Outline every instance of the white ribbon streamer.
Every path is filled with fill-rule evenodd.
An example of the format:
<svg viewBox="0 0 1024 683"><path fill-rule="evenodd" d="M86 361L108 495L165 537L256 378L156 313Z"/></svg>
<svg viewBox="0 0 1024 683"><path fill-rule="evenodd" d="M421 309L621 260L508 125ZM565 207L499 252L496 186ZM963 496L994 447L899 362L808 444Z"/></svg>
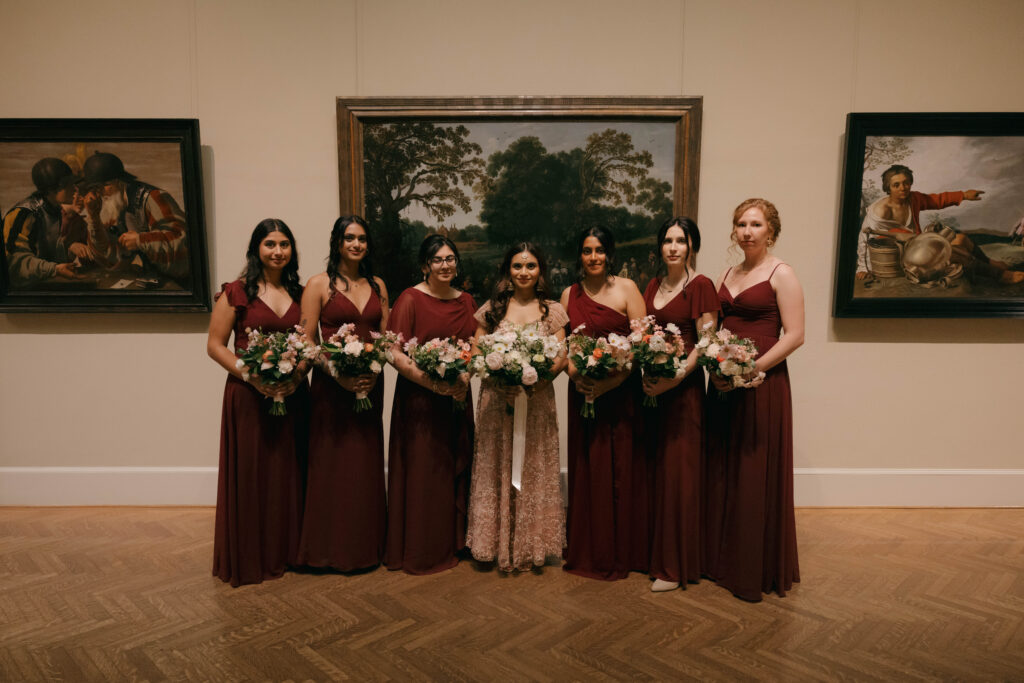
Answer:
<svg viewBox="0 0 1024 683"><path fill-rule="evenodd" d="M526 447L526 432L528 401L525 391L520 390L515 400L513 410L513 432L512 455L512 484L517 491L521 490L522 473Z"/></svg>

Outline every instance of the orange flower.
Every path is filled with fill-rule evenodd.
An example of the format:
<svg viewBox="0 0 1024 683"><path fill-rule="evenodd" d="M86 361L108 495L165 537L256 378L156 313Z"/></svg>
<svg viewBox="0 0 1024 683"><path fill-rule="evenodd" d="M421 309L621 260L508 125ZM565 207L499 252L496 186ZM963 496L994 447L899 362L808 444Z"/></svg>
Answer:
<svg viewBox="0 0 1024 683"><path fill-rule="evenodd" d="M272 350L267 349L269 350L265 351L261 358L264 360L268 360L272 355Z"/></svg>
<svg viewBox="0 0 1024 683"><path fill-rule="evenodd" d="M604 350L598 347L593 350L592 356L596 359L600 359L604 354Z"/></svg>
<svg viewBox="0 0 1024 683"><path fill-rule="evenodd" d="M649 334L645 334L644 336L643 334L642 341L644 342L648 342L651 337L651 335Z"/></svg>
<svg viewBox="0 0 1024 683"><path fill-rule="evenodd" d="M364 343L364 351L367 352L371 352L375 346L371 343L367 342L368 343Z"/></svg>
<svg viewBox="0 0 1024 683"><path fill-rule="evenodd" d="M465 350L460 353L461 360L468 361L471 359L471 353L469 350Z"/></svg>

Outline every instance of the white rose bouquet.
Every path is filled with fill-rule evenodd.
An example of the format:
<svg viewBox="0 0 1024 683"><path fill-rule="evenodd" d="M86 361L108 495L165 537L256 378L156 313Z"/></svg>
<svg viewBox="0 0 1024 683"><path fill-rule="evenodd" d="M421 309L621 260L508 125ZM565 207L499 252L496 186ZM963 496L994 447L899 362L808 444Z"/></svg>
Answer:
<svg viewBox="0 0 1024 683"><path fill-rule="evenodd" d="M473 373L482 379L490 378L507 387L523 386L530 387L543 379L554 379L551 370L561 349L561 344L555 335L544 335L540 322L519 326L504 320L492 333L477 338L478 354L473 357L471 366ZM512 406L506 406L507 412L512 415Z"/></svg>
<svg viewBox="0 0 1024 683"><path fill-rule="evenodd" d="M382 372L384 363L389 359L391 349L394 344L399 343L399 335L393 332L380 333L371 332L371 341L361 340L354 332L355 324L349 323L342 326L326 341L319 348L319 354L329 374L336 379L340 376L353 377L370 374L378 375ZM366 393L357 393L355 397L354 412L358 413L372 408L372 403Z"/></svg>
<svg viewBox="0 0 1024 683"><path fill-rule="evenodd" d="M239 353L236 367L240 370L245 381L254 375L262 385L272 387L296 380L296 369L300 362L315 360L319 348L310 342L301 326L296 326L292 331L283 332L265 333L258 329L245 328L248 338L247 348ZM273 415L279 416L287 414L284 398L276 395L269 412Z"/></svg>

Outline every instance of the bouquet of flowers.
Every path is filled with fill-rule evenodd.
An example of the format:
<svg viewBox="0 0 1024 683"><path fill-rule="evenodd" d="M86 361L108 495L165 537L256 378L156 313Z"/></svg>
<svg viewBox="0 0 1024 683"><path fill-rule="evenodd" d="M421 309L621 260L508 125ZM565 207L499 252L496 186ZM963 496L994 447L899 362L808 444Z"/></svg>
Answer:
<svg viewBox="0 0 1024 683"><path fill-rule="evenodd" d="M632 345L633 360L640 368L644 376L671 379L681 377L685 372L685 360L687 356L684 342L676 325L669 323L663 327L657 324L655 316L649 315L643 318L630 321L631 333L629 337ZM643 405L647 407L657 407L657 397L644 394Z"/></svg>
<svg viewBox="0 0 1024 683"><path fill-rule="evenodd" d="M292 380L299 361L316 359L318 347L309 341L301 327L297 326L292 331L284 332L265 333L258 329L245 328L248 338L247 348L239 354L236 366L241 372L244 380L248 381L251 376L256 376L262 384L272 387ZM269 412L273 415L281 416L287 414L284 399L276 396Z"/></svg>
<svg viewBox="0 0 1024 683"><path fill-rule="evenodd" d="M598 380L606 378L614 372L631 370L632 365L631 343L628 337L612 333L605 337L590 337L579 332L586 326L580 324L566 340L569 358L578 373L588 378ZM595 411L592 399L588 397L581 409L581 415L586 418L595 418Z"/></svg>
<svg viewBox="0 0 1024 683"><path fill-rule="evenodd" d="M542 379L554 379L551 370L562 346L556 336L543 334L540 322L519 326L504 320L493 332L477 339L477 346L480 353L472 358L472 371L482 379L490 377L505 386L532 386ZM512 414L512 406L506 406L507 413Z"/></svg>
<svg viewBox="0 0 1024 683"><path fill-rule="evenodd" d="M361 340L354 332L355 324L349 323L342 326L327 340L319 348L319 353L329 374L336 379L340 376L353 377L369 374L377 375L382 372L384 363L389 359L391 347L399 341L399 335L393 332L380 333L371 331L371 341ZM354 412L358 413L371 408L372 404L366 393L357 393L355 397Z"/></svg>
<svg viewBox="0 0 1024 683"><path fill-rule="evenodd" d="M469 371L471 356L471 348L469 343L454 337L432 339L419 345L415 336L405 344L404 350L420 370L451 385L455 384L462 373ZM458 412L465 408L465 401L453 400L453 410Z"/></svg>
<svg viewBox="0 0 1024 683"><path fill-rule="evenodd" d="M730 378L734 387L743 387L749 384L742 377L756 369L755 359L758 352L756 346L750 339L740 338L724 327L716 331L708 323L702 330L701 336L696 345L696 350L699 354L697 363L720 376ZM758 374L760 379L764 378L763 372Z"/></svg>

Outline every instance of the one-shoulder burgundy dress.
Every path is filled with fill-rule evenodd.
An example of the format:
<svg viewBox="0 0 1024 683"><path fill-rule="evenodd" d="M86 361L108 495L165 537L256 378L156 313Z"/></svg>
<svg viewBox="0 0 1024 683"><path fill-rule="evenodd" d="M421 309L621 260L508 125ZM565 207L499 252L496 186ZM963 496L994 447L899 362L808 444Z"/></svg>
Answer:
<svg viewBox="0 0 1024 683"><path fill-rule="evenodd" d="M304 381L286 400L287 416L269 415L271 401L246 382L228 374L223 401L214 548L213 574L233 586L256 583L282 575L289 565L295 564L299 540L302 505L302 474L305 457L309 403L308 387ZM223 285L221 293L235 309L234 344L236 353L247 347L246 327L267 332L287 331L300 322L300 306L294 301L283 317L279 317L259 298L249 299L240 280Z"/></svg>
<svg viewBox="0 0 1024 683"><path fill-rule="evenodd" d="M701 572L701 546L700 525L705 403L705 373L698 367L676 387L657 396L657 407L645 409L648 444L655 460L653 532L650 573L655 578L683 584L699 582ZM662 326L673 323L678 327L690 354L698 337L696 322L704 313L712 313L717 320L720 304L711 279L699 274L660 309L653 303L662 280L655 278L648 284L644 296L647 311Z"/></svg>
<svg viewBox="0 0 1024 683"><path fill-rule="evenodd" d="M705 473L705 573L740 598L750 601L760 601L763 593L776 592L782 597L799 578L793 492L793 460L791 387L785 361L770 369L762 385L752 389L735 389L721 395L713 386L709 387ZM751 338L762 355L778 341L781 329L781 317L770 277L733 296L723 283L719 291L723 317L721 326L741 337Z"/></svg>
<svg viewBox="0 0 1024 683"><path fill-rule="evenodd" d="M467 393L465 409L453 412L453 399L433 392L399 375L396 385L391 417L388 463L388 523L384 562L388 569L414 574L435 573L456 566L456 553L465 548L468 496L473 444L473 418L472 397ZM454 299L439 299L412 287L405 290L397 299L389 317L388 328L401 334L407 343L413 336L421 343L437 338L455 337L468 341L476 331L475 306L472 296L464 292Z"/></svg>
<svg viewBox="0 0 1024 683"><path fill-rule="evenodd" d="M583 418L579 412L584 399L570 382L568 420L568 504L566 524L567 540L564 569L568 572L596 579L613 580L625 578L630 571L648 571L651 534L653 459L646 456L639 407L640 385L639 373L633 373L624 383L594 400L595 418ZM593 300L577 282L570 289L567 311L570 330L586 325L581 332L597 338L612 333L629 334L628 317Z"/></svg>
<svg viewBox="0 0 1024 683"><path fill-rule="evenodd" d="M343 388L330 376L317 367L312 377L309 452L305 508L298 560L300 564L349 571L378 566L382 561L386 527L386 503L382 414L384 390L383 374L379 375L376 385L369 395L373 407L363 412L354 412L355 394ZM355 324L354 333L365 341L371 341L371 333L379 331L383 313L378 294L372 293L361 312L349 298L332 286L328 300L322 309L319 321L322 339L326 340L345 324Z"/></svg>

